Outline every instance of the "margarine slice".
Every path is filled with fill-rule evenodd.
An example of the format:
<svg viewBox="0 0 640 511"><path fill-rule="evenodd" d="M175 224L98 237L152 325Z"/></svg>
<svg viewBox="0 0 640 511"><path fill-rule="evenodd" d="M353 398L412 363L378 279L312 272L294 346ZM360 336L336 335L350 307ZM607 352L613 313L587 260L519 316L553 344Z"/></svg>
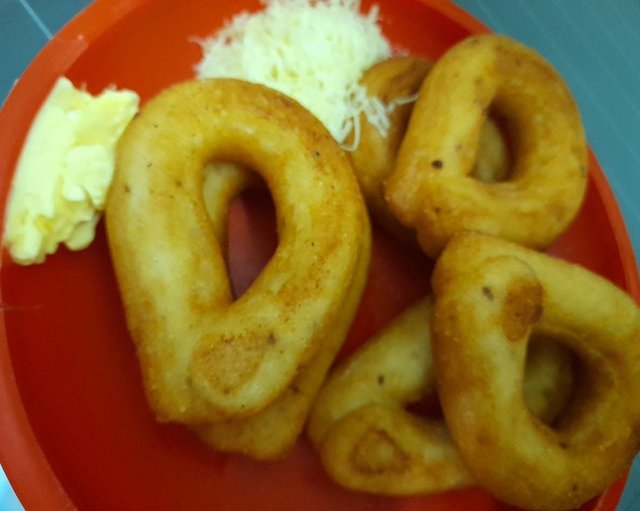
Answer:
<svg viewBox="0 0 640 511"><path fill-rule="evenodd" d="M104 207L114 168L115 148L118 139L138 109L139 97L133 91L108 89L95 97L85 91L77 89L68 79L61 77L55 84L34 120L19 158L7 206L3 244L8 247L12 259L21 264L41 263L63 243L71 250L79 250L88 246L94 239L96 225Z"/></svg>

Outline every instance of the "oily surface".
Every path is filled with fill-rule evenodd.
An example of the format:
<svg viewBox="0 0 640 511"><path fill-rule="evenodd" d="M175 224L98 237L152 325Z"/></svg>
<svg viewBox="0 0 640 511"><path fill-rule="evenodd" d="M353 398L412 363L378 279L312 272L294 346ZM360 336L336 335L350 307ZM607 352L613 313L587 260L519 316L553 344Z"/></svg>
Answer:
<svg viewBox="0 0 640 511"><path fill-rule="evenodd" d="M343 153L319 122L292 100L260 86L232 80L190 81L171 87L149 102L124 134L119 147L117 169L107 207L109 241L130 330L137 345L148 396L159 419L190 423L247 416L265 407L290 384L298 370L316 354L347 297L354 271L363 260L361 239L368 231L366 212ZM264 180L272 193L276 209L279 244L272 258L251 288L234 302L231 292L223 248L213 234L202 194L203 167L212 160L231 161L255 170ZM334 228L339 218L340 229Z"/></svg>
<svg viewBox="0 0 640 511"><path fill-rule="evenodd" d="M438 389L448 426L470 470L478 482L503 501L529 509L567 509L580 505L609 486L628 466L640 446L640 412L632 400L638 391L640 368L640 312L632 299L614 285L581 267L496 238L475 233L455 236L438 260L432 280L436 300L432 332ZM579 359L578 381L569 404L552 427L545 426L530 414L516 389L522 381L525 354L531 334L538 334L555 340L573 351Z"/></svg>

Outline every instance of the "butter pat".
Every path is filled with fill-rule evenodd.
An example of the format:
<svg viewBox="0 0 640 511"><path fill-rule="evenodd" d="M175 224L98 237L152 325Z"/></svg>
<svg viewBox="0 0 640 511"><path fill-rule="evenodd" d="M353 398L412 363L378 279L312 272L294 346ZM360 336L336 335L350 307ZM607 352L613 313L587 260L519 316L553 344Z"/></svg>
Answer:
<svg viewBox="0 0 640 511"><path fill-rule="evenodd" d="M8 248L13 260L21 264L40 263L62 243L72 250L79 250L88 246L94 239L96 225L104 208L114 169L116 144L123 131L138 110L139 98L136 93L124 90L120 91L108 89L95 97L85 91L76 89L68 79L61 77L55 84L34 120L19 158L7 206L3 244Z"/></svg>

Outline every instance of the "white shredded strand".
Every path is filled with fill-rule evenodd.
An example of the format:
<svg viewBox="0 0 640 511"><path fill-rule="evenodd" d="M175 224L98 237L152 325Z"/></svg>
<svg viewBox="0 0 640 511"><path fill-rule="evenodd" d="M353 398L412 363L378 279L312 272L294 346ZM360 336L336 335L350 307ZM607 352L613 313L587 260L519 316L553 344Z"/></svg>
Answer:
<svg viewBox="0 0 640 511"><path fill-rule="evenodd" d="M397 106L407 105L405 104L413 103L417 101L419 97L419 93L415 93L415 94L407 96L396 98L389 103L389 107L392 112Z"/></svg>
<svg viewBox="0 0 640 511"><path fill-rule="evenodd" d="M360 0L263 0L264 9L252 14L244 12L227 21L219 32L211 37L198 41L203 51L203 57L195 69L197 77L223 77L243 79L268 86L292 97L317 116L339 143L344 142L356 123L355 119L362 113L381 132L388 130L388 118L378 99L369 97L359 80L366 69L391 55L391 48L378 25L379 9L375 5L365 14L360 14Z"/></svg>
<svg viewBox="0 0 640 511"><path fill-rule="evenodd" d="M350 125L350 132L352 129L353 135L353 139L351 143L347 144L344 142L340 143L340 147L347 152L354 152L358 147L360 143L361 137L361 127L360 116L356 116L349 119L348 122Z"/></svg>

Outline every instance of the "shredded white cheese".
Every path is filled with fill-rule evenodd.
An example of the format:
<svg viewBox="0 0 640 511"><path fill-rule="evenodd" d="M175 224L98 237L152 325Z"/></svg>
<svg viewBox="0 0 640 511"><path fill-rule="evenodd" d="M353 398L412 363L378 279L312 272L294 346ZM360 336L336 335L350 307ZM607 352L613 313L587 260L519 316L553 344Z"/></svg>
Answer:
<svg viewBox="0 0 640 511"><path fill-rule="evenodd" d="M355 137L351 148L357 147L358 119L361 112L383 135L388 129L388 108L379 99L368 96L365 89L359 82L363 72L373 64L390 56L391 48L378 25L378 10L375 6L366 14L360 13L360 0L263 0L264 9L252 14L244 12L236 16L212 37L200 41L204 56L195 68L198 78L221 77L242 79L271 87L295 99L317 117L339 143L343 142L353 129Z"/></svg>

